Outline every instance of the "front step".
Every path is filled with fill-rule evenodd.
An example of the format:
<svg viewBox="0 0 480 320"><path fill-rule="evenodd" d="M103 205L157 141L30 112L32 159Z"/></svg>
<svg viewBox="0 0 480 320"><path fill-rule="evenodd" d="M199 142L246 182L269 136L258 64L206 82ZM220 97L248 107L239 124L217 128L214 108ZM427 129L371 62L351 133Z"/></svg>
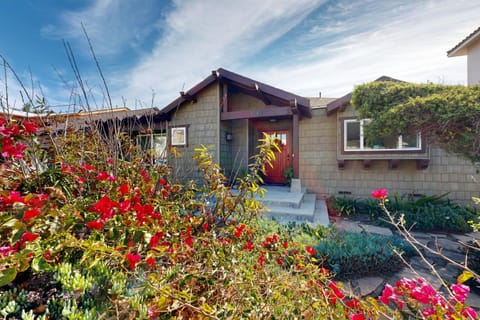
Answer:
<svg viewBox="0 0 480 320"><path fill-rule="evenodd" d="M326 204L324 200L316 200L316 194L307 194L303 189L301 193L295 193L289 192L289 189L284 187L273 187L269 186L264 198L259 198L267 208L264 212L264 217L266 218L273 219L281 224L296 223L300 224L308 222L314 225L319 225L328 226L329 224L328 214Z"/></svg>

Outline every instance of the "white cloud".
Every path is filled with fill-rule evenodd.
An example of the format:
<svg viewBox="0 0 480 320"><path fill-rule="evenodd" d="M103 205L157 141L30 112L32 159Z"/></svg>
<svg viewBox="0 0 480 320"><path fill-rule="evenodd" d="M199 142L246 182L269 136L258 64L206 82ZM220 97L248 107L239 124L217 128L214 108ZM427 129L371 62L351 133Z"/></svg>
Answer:
<svg viewBox="0 0 480 320"><path fill-rule="evenodd" d="M369 18L356 16L352 23L355 30L360 30L342 38L337 38L326 45L316 48L310 55L308 61L267 68L257 65L247 68L249 75L290 91L307 96L316 96L320 90L326 96L339 97L352 90L354 85L371 81L383 75L414 82L432 82L450 84L464 84L466 79L466 60L462 58L446 58L446 51L450 49L477 27L480 7L469 1L442 1L431 1L426 4L418 3L413 7L393 15L384 8L378 7L376 14ZM371 28L371 19L375 19L375 28ZM365 24L369 26L369 31L361 32L366 29Z"/></svg>
<svg viewBox="0 0 480 320"><path fill-rule="evenodd" d="M322 0L313 1L309 0L286 1L270 0L258 1L254 0L228 1L205 0L201 1L191 0L176 0L174 4L174 9L166 15L164 30L164 36L158 40L151 54L144 57L137 67L132 70L128 77L128 86L126 92L128 96L148 100L152 90L156 93L157 99L161 106L173 100L182 89L188 89L209 74L211 70L220 67L230 68L235 72L245 59L251 56L280 37L300 22L314 9L321 4Z"/></svg>
<svg viewBox="0 0 480 320"><path fill-rule="evenodd" d="M352 90L354 85L364 83L385 75L408 81L419 82L464 83L466 79L466 62L464 58L447 58L445 53L477 27L480 6L469 0L433 0L429 1L399 0L393 4L387 1L347 0L330 1L320 0L244 0L240 1L196 0L175 0L167 12L155 0L133 1L95 0L92 6L79 12L67 12L62 16L63 25L55 29L51 26L43 30L45 35L84 40L79 25L83 20L98 55L118 55L127 50L141 47L141 43L155 35L150 46L151 50L141 54L138 63L132 68L121 65L121 70L109 71L107 77L113 91L114 104L122 105L121 97L125 97L129 106L149 106L154 92L155 106L162 107L177 97L179 91L188 89L206 77L212 69L221 67L301 95L316 96L320 90L324 96L340 96ZM272 54L266 58L254 60L255 55L264 52Z"/></svg>
<svg viewBox="0 0 480 320"><path fill-rule="evenodd" d="M44 37L59 38L63 38L69 40L80 40L82 53L90 53L80 24L83 24L94 46L96 53L100 55L115 55L125 50L137 49L145 38L157 30L158 25L151 22L159 18L160 11L153 10L156 0L142 0L140 4L138 1L126 0L119 1L113 0L94 0L90 6L78 11L69 11L65 12L61 15L59 24L51 24L42 28L41 33Z"/></svg>

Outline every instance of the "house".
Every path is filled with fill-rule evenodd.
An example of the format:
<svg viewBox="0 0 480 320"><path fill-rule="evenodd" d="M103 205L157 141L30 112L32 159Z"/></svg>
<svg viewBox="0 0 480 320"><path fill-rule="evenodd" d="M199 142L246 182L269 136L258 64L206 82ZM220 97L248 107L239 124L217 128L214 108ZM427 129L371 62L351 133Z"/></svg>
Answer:
<svg viewBox="0 0 480 320"><path fill-rule="evenodd" d="M246 172L249 159L256 151L258 140L264 133L277 137L281 142L282 152L278 154L275 167L267 172L266 184L284 183L284 171L290 170L308 192L314 194L320 199L335 195L350 195L354 197L369 197L372 189L383 187L402 195L437 195L449 193L449 198L469 203L472 196L478 196L479 169L468 161L427 144L418 133L378 140L370 144L363 140L362 127L367 120L359 120L350 104L350 93L338 99L306 98L271 86L224 69L214 71L202 81L187 91L180 93L179 97L154 115L159 122L149 133L152 141L156 139L180 152L181 157L169 160L179 178L200 178L192 157L195 148L201 144L211 146L215 159L224 169L227 177L234 177L240 172ZM386 76L377 81L395 81Z"/></svg>
<svg viewBox="0 0 480 320"><path fill-rule="evenodd" d="M467 56L467 81L468 85L480 84L480 26L470 34L453 48L447 52L447 56L450 57Z"/></svg>

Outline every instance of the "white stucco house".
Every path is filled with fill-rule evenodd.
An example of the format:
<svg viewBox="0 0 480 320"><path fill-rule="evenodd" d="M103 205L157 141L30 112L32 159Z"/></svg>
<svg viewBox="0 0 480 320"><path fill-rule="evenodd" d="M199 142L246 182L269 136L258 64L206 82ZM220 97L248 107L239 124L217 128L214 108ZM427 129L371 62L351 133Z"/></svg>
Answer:
<svg viewBox="0 0 480 320"><path fill-rule="evenodd" d="M467 56L467 81L468 85L480 84L480 26L454 47L451 50L447 51L447 56L450 57Z"/></svg>

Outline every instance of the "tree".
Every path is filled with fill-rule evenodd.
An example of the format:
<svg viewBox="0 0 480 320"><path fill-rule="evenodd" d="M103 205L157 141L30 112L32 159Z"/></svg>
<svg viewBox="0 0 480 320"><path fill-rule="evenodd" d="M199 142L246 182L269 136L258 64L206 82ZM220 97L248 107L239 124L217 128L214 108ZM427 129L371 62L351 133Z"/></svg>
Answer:
<svg viewBox="0 0 480 320"><path fill-rule="evenodd" d="M456 153L474 162L480 161L480 85L468 87L459 85L417 84L402 82L383 81L365 84L356 87L352 95L351 104L359 113L359 117L372 119L367 128L367 138L400 135L405 132L420 131L423 139L450 152Z"/></svg>

